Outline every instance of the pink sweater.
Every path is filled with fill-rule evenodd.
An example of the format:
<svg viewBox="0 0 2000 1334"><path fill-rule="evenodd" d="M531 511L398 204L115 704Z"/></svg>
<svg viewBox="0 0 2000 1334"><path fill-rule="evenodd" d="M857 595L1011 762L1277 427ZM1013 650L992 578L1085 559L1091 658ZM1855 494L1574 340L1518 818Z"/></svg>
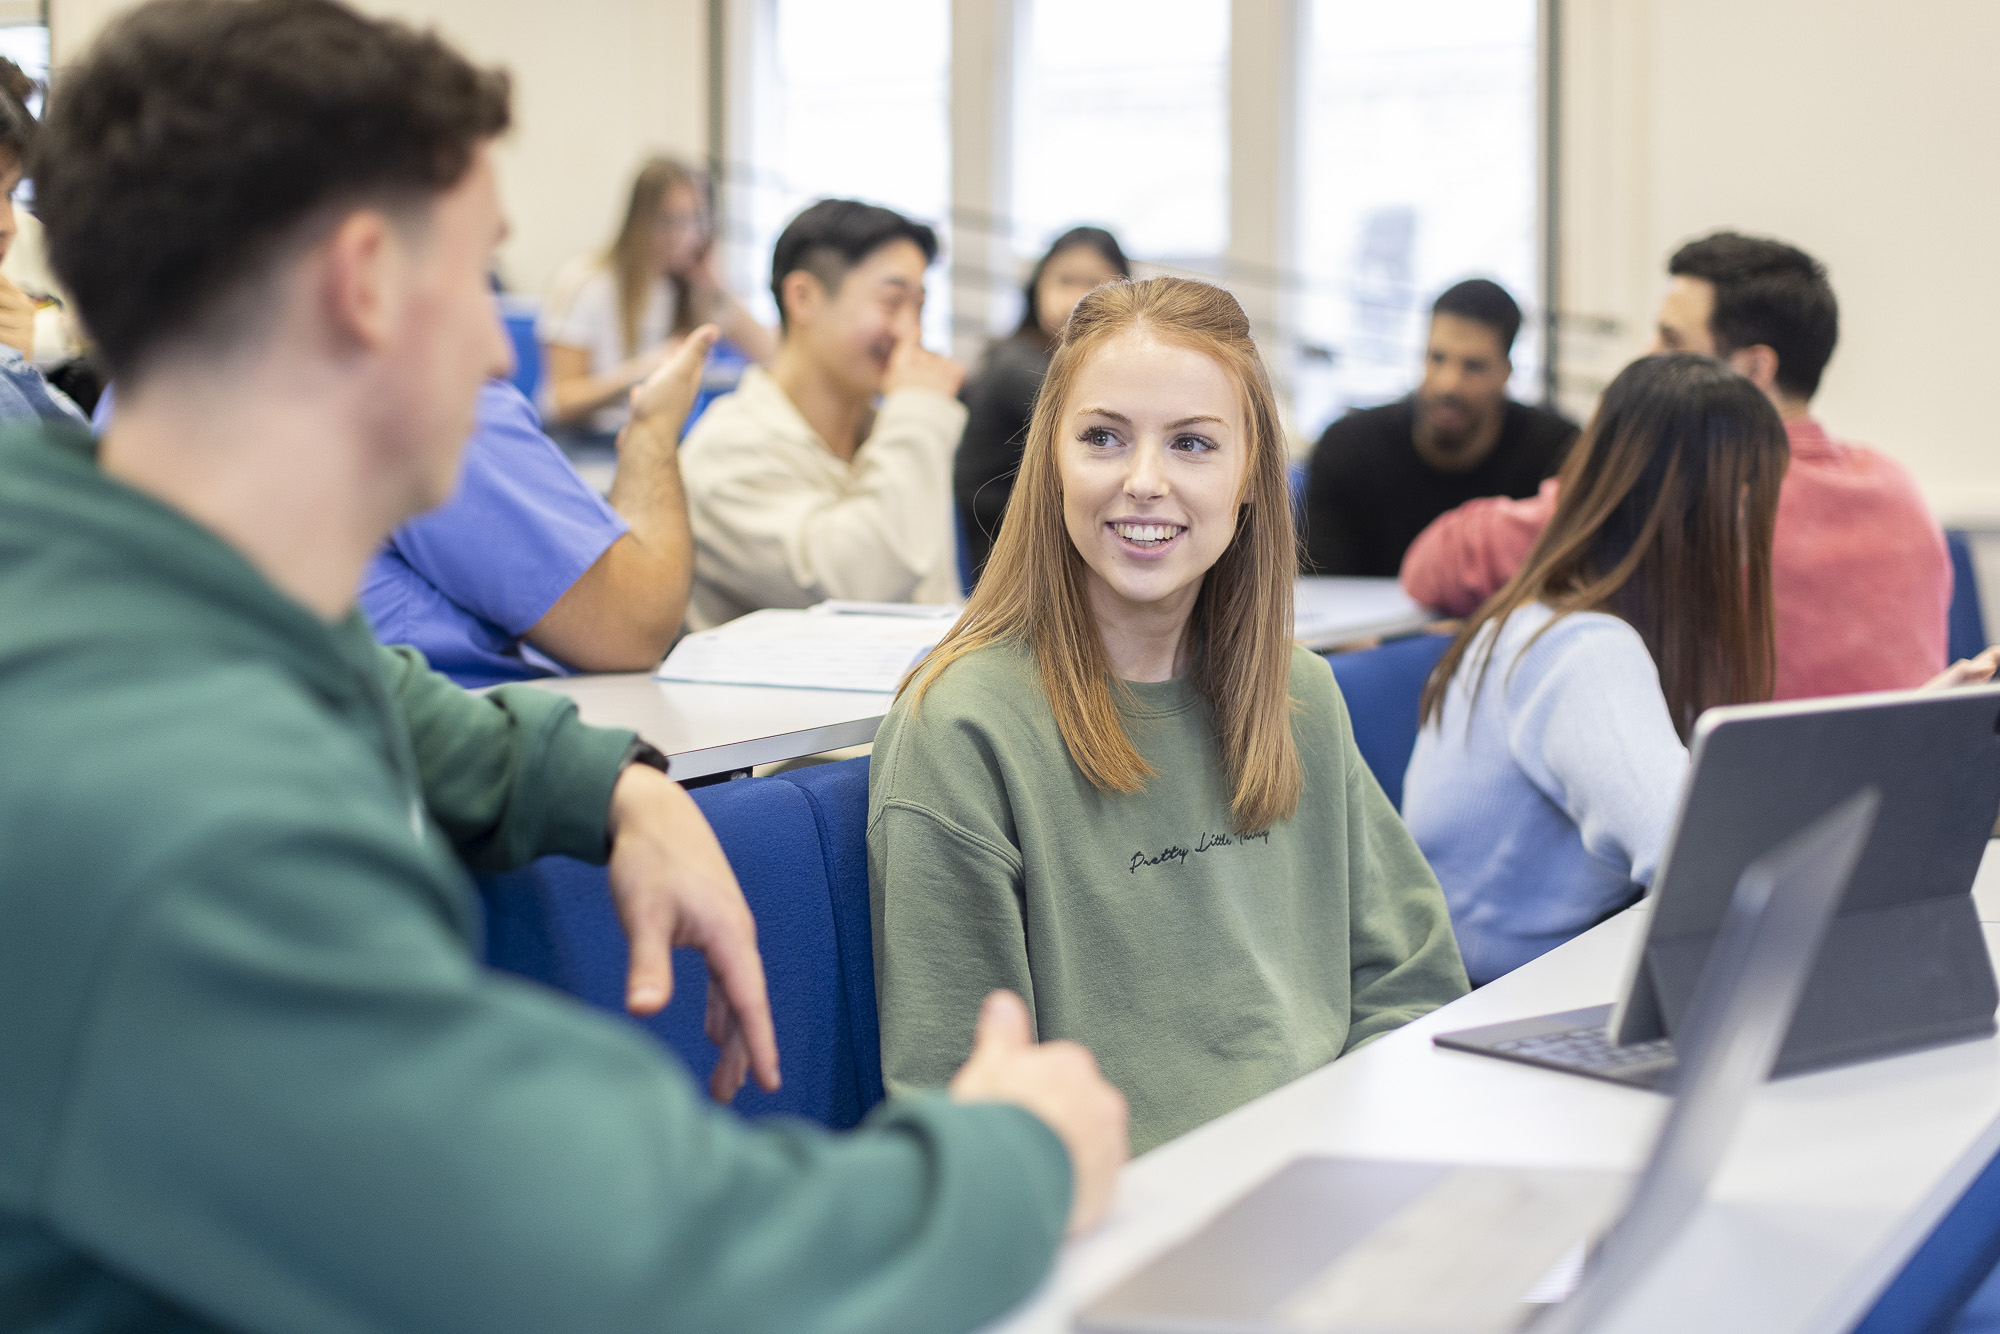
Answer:
<svg viewBox="0 0 2000 1334"><path fill-rule="evenodd" d="M1946 666L1947 620L1953 576L1943 535L1906 468L1874 450L1832 439L1817 421L1808 417L1786 423L1792 458L1781 489L1773 549L1777 699L1917 686ZM1409 548L1401 568L1401 584L1413 598L1450 616L1468 615L1517 571L1554 512L1559 482L1552 478L1530 499L1490 498L1467 503L1433 521Z"/></svg>

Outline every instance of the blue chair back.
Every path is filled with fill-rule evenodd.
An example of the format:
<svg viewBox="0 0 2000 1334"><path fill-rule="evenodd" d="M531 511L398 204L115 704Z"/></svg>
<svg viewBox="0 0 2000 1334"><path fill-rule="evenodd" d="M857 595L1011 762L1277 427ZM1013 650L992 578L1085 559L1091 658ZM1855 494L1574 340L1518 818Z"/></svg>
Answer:
<svg viewBox="0 0 2000 1334"><path fill-rule="evenodd" d="M868 809L869 759L864 757L788 771L781 777L804 792L817 826L830 895L842 990L845 1032L850 1033L855 1102L864 1113L883 1099L866 840Z"/></svg>
<svg viewBox="0 0 2000 1334"><path fill-rule="evenodd" d="M1295 529L1303 526L1308 472L1308 464L1303 461L1293 461L1288 464L1287 473L1288 488L1293 520Z"/></svg>
<svg viewBox="0 0 2000 1334"><path fill-rule="evenodd" d="M1373 649L1327 655L1349 711L1357 746L1390 801L1400 810L1403 782L1418 732L1420 698L1425 680L1451 641L1448 635L1426 635L1391 641Z"/></svg>
<svg viewBox="0 0 2000 1334"><path fill-rule="evenodd" d="M511 381L530 402L539 405L537 396L542 375L541 349L536 331L538 304L531 298L507 293L499 299L504 320L515 353L515 370Z"/></svg>
<svg viewBox="0 0 2000 1334"><path fill-rule="evenodd" d="M1953 573L1953 591L1948 618L1948 652L1950 660L1974 657L1988 645L1969 537L1963 530L1952 529L1945 532Z"/></svg>
<svg viewBox="0 0 2000 1334"><path fill-rule="evenodd" d="M716 833L756 917L784 1074L784 1087L772 1095L748 1083L733 1104L744 1115L792 1114L838 1129L855 1125L880 1094L879 1056L873 1018L872 963L866 997L869 1023L861 1043L873 1082L863 1080L856 1035L849 1022L848 992L819 824L805 789L783 779L769 778L713 785L693 794ZM487 959L491 965L544 983L609 1012L623 1016L627 949L602 869L564 858L545 858L521 870L481 880L487 907ZM697 952L683 949L674 954L675 997L664 1012L646 1019L631 1018L671 1048L699 1080L706 1080L718 1055L702 1031L708 974ZM866 923L865 852L860 880L862 922Z"/></svg>
<svg viewBox="0 0 2000 1334"><path fill-rule="evenodd" d="M1870 1312L1855 1326L1851 1334L1942 1334L1946 1331L1990 1330L2000 1323L2000 1288L1987 1281L2000 1261L2000 1158L1996 1158L1979 1175L1878 1298Z"/></svg>

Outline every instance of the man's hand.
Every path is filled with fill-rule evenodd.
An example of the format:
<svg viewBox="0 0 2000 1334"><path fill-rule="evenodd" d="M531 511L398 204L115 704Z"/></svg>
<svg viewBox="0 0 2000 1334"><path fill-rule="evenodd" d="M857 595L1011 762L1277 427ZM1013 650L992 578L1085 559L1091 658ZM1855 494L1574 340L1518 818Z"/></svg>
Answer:
<svg viewBox="0 0 2000 1334"><path fill-rule="evenodd" d="M0 342L14 347L25 356L32 356L34 340L34 327L37 303L7 278L0 276Z"/></svg>
<svg viewBox="0 0 2000 1334"><path fill-rule="evenodd" d="M1989 647L1973 658L1959 660L1925 683L1924 689L1942 689L1988 683L2000 667L2000 644Z"/></svg>
<svg viewBox="0 0 2000 1334"><path fill-rule="evenodd" d="M982 1006L973 1052L949 1085L952 1098L959 1102L1005 1102L1023 1107L1051 1126L1069 1152L1074 1182L1069 1230L1073 1234L1097 1222L1109 1205L1118 1172L1129 1155L1127 1131L1128 1109L1123 1095L1102 1077L1088 1049L1069 1041L1033 1042L1026 1004L1011 991L994 991Z"/></svg>
<svg viewBox="0 0 2000 1334"><path fill-rule="evenodd" d="M709 1085L717 1102L729 1102L752 1070L761 1087L774 1092L780 1085L779 1060L754 921L714 833L686 791L652 767L633 763L624 770L614 787L608 825L611 848L608 882L630 946L627 1008L635 1014L655 1014L667 1004L672 991L671 949L687 945L701 950L710 976L706 1032L722 1051Z"/></svg>
<svg viewBox="0 0 2000 1334"><path fill-rule="evenodd" d="M956 362L926 350L913 326L904 332L892 351L885 375L882 391L886 394L909 388L927 389L948 398L956 398L966 374L965 368Z"/></svg>
<svg viewBox="0 0 2000 1334"><path fill-rule="evenodd" d="M630 393L631 418L633 423L652 430L670 440L676 440L699 391L706 358L720 335L718 328L710 323L695 329L664 355L657 366Z"/></svg>

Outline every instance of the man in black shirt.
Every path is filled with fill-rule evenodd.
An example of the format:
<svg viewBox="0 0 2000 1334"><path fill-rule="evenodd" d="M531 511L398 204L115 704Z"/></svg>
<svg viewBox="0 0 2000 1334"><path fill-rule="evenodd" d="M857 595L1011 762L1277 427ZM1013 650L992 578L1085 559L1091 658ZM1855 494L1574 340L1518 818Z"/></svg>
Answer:
<svg viewBox="0 0 2000 1334"><path fill-rule="evenodd" d="M1435 517L1470 500L1498 494L1525 499L1558 470L1579 428L1561 415L1507 399L1511 349L1521 321L1519 307L1502 287L1478 278L1448 288L1434 303L1422 383L1412 396L1378 408L1352 411L1330 425L1311 456L1303 516L1306 574L1396 576L1408 546Z"/></svg>

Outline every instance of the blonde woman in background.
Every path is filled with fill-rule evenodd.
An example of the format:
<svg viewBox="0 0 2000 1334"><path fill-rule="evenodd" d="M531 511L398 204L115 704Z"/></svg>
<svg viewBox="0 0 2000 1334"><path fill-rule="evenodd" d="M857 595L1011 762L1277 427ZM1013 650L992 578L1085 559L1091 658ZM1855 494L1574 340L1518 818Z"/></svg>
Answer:
<svg viewBox="0 0 2000 1334"><path fill-rule="evenodd" d="M645 163L634 181L622 223L609 247L558 283L538 326L545 366L544 415L551 426L591 435L612 435L625 424L629 391L651 374L681 337L702 323L716 323L725 338L757 362L768 361L775 347L773 335L723 286L714 269L712 222L705 179L671 158L656 157Z"/></svg>

